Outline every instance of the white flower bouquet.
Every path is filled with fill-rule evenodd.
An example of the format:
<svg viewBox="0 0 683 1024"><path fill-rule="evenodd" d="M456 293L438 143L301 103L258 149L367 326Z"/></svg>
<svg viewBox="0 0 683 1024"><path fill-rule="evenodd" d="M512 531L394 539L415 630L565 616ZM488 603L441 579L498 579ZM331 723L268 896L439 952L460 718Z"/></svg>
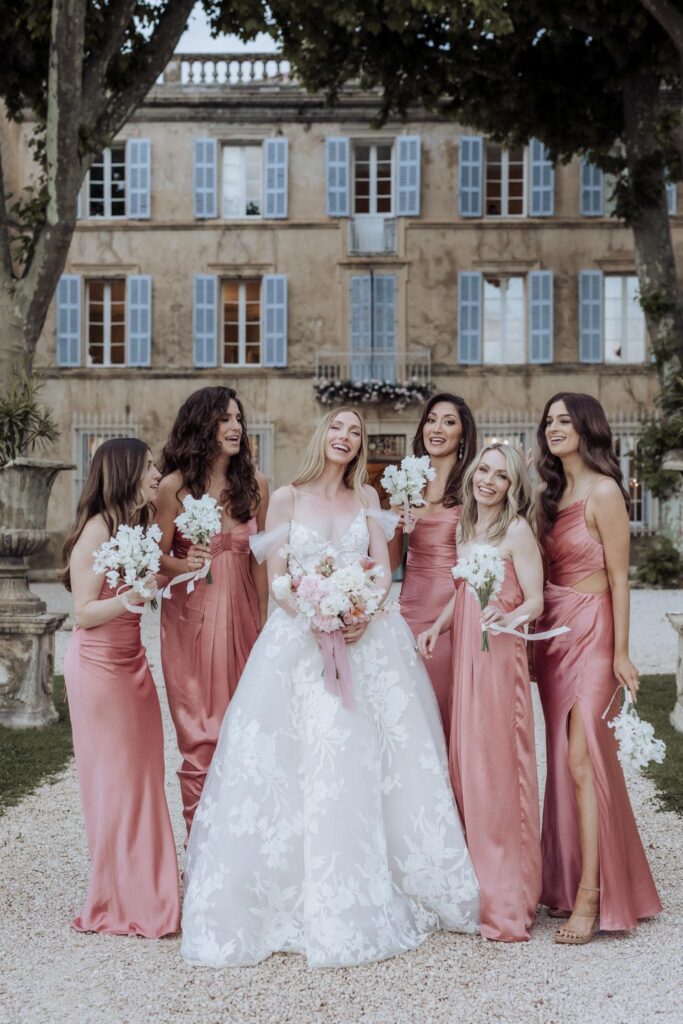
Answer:
<svg viewBox="0 0 683 1024"><path fill-rule="evenodd" d="M273 595L279 600L291 599L299 615L306 619L313 631L329 633L346 626L369 620L379 609L382 602L383 592L376 582L383 576L383 567L367 556L347 566L337 568L333 554L324 553L312 572L306 572L299 566L295 571L274 578L272 584Z"/></svg>
<svg viewBox="0 0 683 1024"><path fill-rule="evenodd" d="M95 574L106 574L107 581L112 588L117 590L117 595L123 599L122 588L127 587L149 601L151 609L156 610L158 606L156 600L145 587L144 582L149 575L158 573L160 564L161 550L159 545L162 535L158 526L152 525L146 529L139 525L134 527L121 525L114 536L100 546L93 554ZM125 606L130 607L124 599Z"/></svg>
<svg viewBox="0 0 683 1024"><path fill-rule="evenodd" d="M429 456L425 455L421 457L411 456L405 457L399 466L391 465L386 468L381 480L381 485L389 497L390 505L395 506L403 505L405 519L407 520L409 508L421 506L426 504L423 494L427 482L434 479L436 475L435 471L431 466ZM408 531L406 523L404 529L404 554L408 546Z"/></svg>
<svg viewBox="0 0 683 1024"><path fill-rule="evenodd" d="M188 494L183 500L184 511L176 517L174 521L180 533L193 544L208 545L212 537L220 533L222 525L222 508L212 496L205 494L198 500ZM213 583L209 561L204 568L201 572L206 578L208 584Z"/></svg>
<svg viewBox="0 0 683 1024"><path fill-rule="evenodd" d="M609 728L613 729L618 743L618 758L623 767L646 767L650 761L662 764L667 747L663 741L655 737L653 725L639 718L629 691L625 691L624 702L618 715L607 723Z"/></svg>
<svg viewBox="0 0 683 1024"><path fill-rule="evenodd" d="M497 549L490 545L477 545L472 547L469 556L460 558L457 564L452 569L452 574L455 579L464 579L472 588L476 594L482 610L486 608L489 603L499 592L505 577L505 564ZM482 633L482 651L490 651L488 632L484 627Z"/></svg>

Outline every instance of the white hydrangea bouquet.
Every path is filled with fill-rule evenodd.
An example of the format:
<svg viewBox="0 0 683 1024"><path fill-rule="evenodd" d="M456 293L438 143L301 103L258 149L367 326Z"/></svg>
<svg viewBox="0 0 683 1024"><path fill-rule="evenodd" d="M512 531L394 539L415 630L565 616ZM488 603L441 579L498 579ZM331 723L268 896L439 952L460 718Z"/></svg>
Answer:
<svg viewBox="0 0 683 1024"><path fill-rule="evenodd" d="M643 768L651 761L661 764L665 758L666 746L663 740L656 739L653 726L638 716L630 692L626 690L624 696L624 702L618 715L607 723L609 728L613 729L618 743L618 758L624 768L635 767Z"/></svg>
<svg viewBox="0 0 683 1024"><path fill-rule="evenodd" d="M212 537L220 533L222 525L222 508L213 497L207 494L198 499L188 494L183 500L184 511L176 517L174 521L180 533L193 544L208 545ZM206 577L207 584L213 583L210 567L210 560L198 572L192 574L192 581ZM188 574L183 574L184 580Z"/></svg>
<svg viewBox="0 0 683 1024"><path fill-rule="evenodd" d="M405 457L399 466L389 465L384 472L381 481L381 485L389 497L390 506L398 506L403 505L405 521L407 520L410 507L422 506L426 504L423 494L427 482L433 480L436 474L430 463L429 455L419 457L413 456ZM408 531L406 523L404 527L404 554L408 547Z"/></svg>
<svg viewBox="0 0 683 1024"><path fill-rule="evenodd" d="M161 550L159 545L162 535L158 525L151 525L146 530L140 525L134 527L120 525L115 535L93 552L95 574L106 574L107 581L129 611L142 612L140 607L131 605L126 601L124 588L128 588L148 601L153 611L158 608L157 602L144 585L148 576L159 572Z"/></svg>
<svg viewBox="0 0 683 1024"><path fill-rule="evenodd" d="M476 545L471 548L469 556L460 558L457 563L452 569L452 574L455 579L463 579L470 585L475 592L479 601L481 609L485 609L490 602L500 591L505 575L505 564L497 549L490 545ZM489 638L487 629L482 627L482 651L490 651Z"/></svg>

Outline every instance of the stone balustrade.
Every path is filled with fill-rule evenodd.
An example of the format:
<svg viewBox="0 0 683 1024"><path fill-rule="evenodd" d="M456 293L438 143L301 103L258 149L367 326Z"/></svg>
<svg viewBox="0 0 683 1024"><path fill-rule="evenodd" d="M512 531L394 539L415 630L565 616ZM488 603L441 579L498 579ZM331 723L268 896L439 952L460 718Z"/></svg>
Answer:
<svg viewBox="0 0 683 1024"><path fill-rule="evenodd" d="M292 83L290 62L277 53L201 54L187 54L175 53L165 68L161 84L203 87L243 87L251 85L278 84Z"/></svg>

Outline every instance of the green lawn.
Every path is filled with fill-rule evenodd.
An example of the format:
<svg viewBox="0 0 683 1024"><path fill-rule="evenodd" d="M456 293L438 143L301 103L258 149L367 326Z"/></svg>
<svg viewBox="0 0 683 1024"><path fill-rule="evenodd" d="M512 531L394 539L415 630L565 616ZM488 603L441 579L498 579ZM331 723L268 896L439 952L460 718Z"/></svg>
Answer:
<svg viewBox="0 0 683 1024"><path fill-rule="evenodd" d="M676 731L670 723L669 715L674 706L676 698L675 676L671 675L651 675L641 677L641 685L637 706L637 710L641 718L648 720L654 727L656 736L665 741L667 749L663 764L652 763L643 771L655 784L662 809L671 810L683 816L683 734Z"/></svg>
<svg viewBox="0 0 683 1024"><path fill-rule="evenodd" d="M59 714L59 722L52 726L44 728L15 730L0 726L0 816L6 808L15 804L44 781L59 772L73 754L71 731L63 677L57 676L54 685L55 704Z"/></svg>

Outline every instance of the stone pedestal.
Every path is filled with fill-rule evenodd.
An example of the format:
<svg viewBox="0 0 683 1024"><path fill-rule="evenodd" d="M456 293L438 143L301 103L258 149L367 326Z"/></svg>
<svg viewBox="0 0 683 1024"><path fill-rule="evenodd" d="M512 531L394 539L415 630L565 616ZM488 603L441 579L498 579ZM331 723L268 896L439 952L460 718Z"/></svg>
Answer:
<svg viewBox="0 0 683 1024"><path fill-rule="evenodd" d="M54 706L53 693L55 634L66 618L66 613L50 614L44 612L34 615L0 615L0 724L16 728L43 726L54 724L58 719L58 714Z"/></svg>
<svg viewBox="0 0 683 1024"><path fill-rule="evenodd" d="M667 617L678 634L678 645L676 678L677 690L677 701L673 710L670 715L670 721L673 727L678 731L683 733L683 613L667 613Z"/></svg>

